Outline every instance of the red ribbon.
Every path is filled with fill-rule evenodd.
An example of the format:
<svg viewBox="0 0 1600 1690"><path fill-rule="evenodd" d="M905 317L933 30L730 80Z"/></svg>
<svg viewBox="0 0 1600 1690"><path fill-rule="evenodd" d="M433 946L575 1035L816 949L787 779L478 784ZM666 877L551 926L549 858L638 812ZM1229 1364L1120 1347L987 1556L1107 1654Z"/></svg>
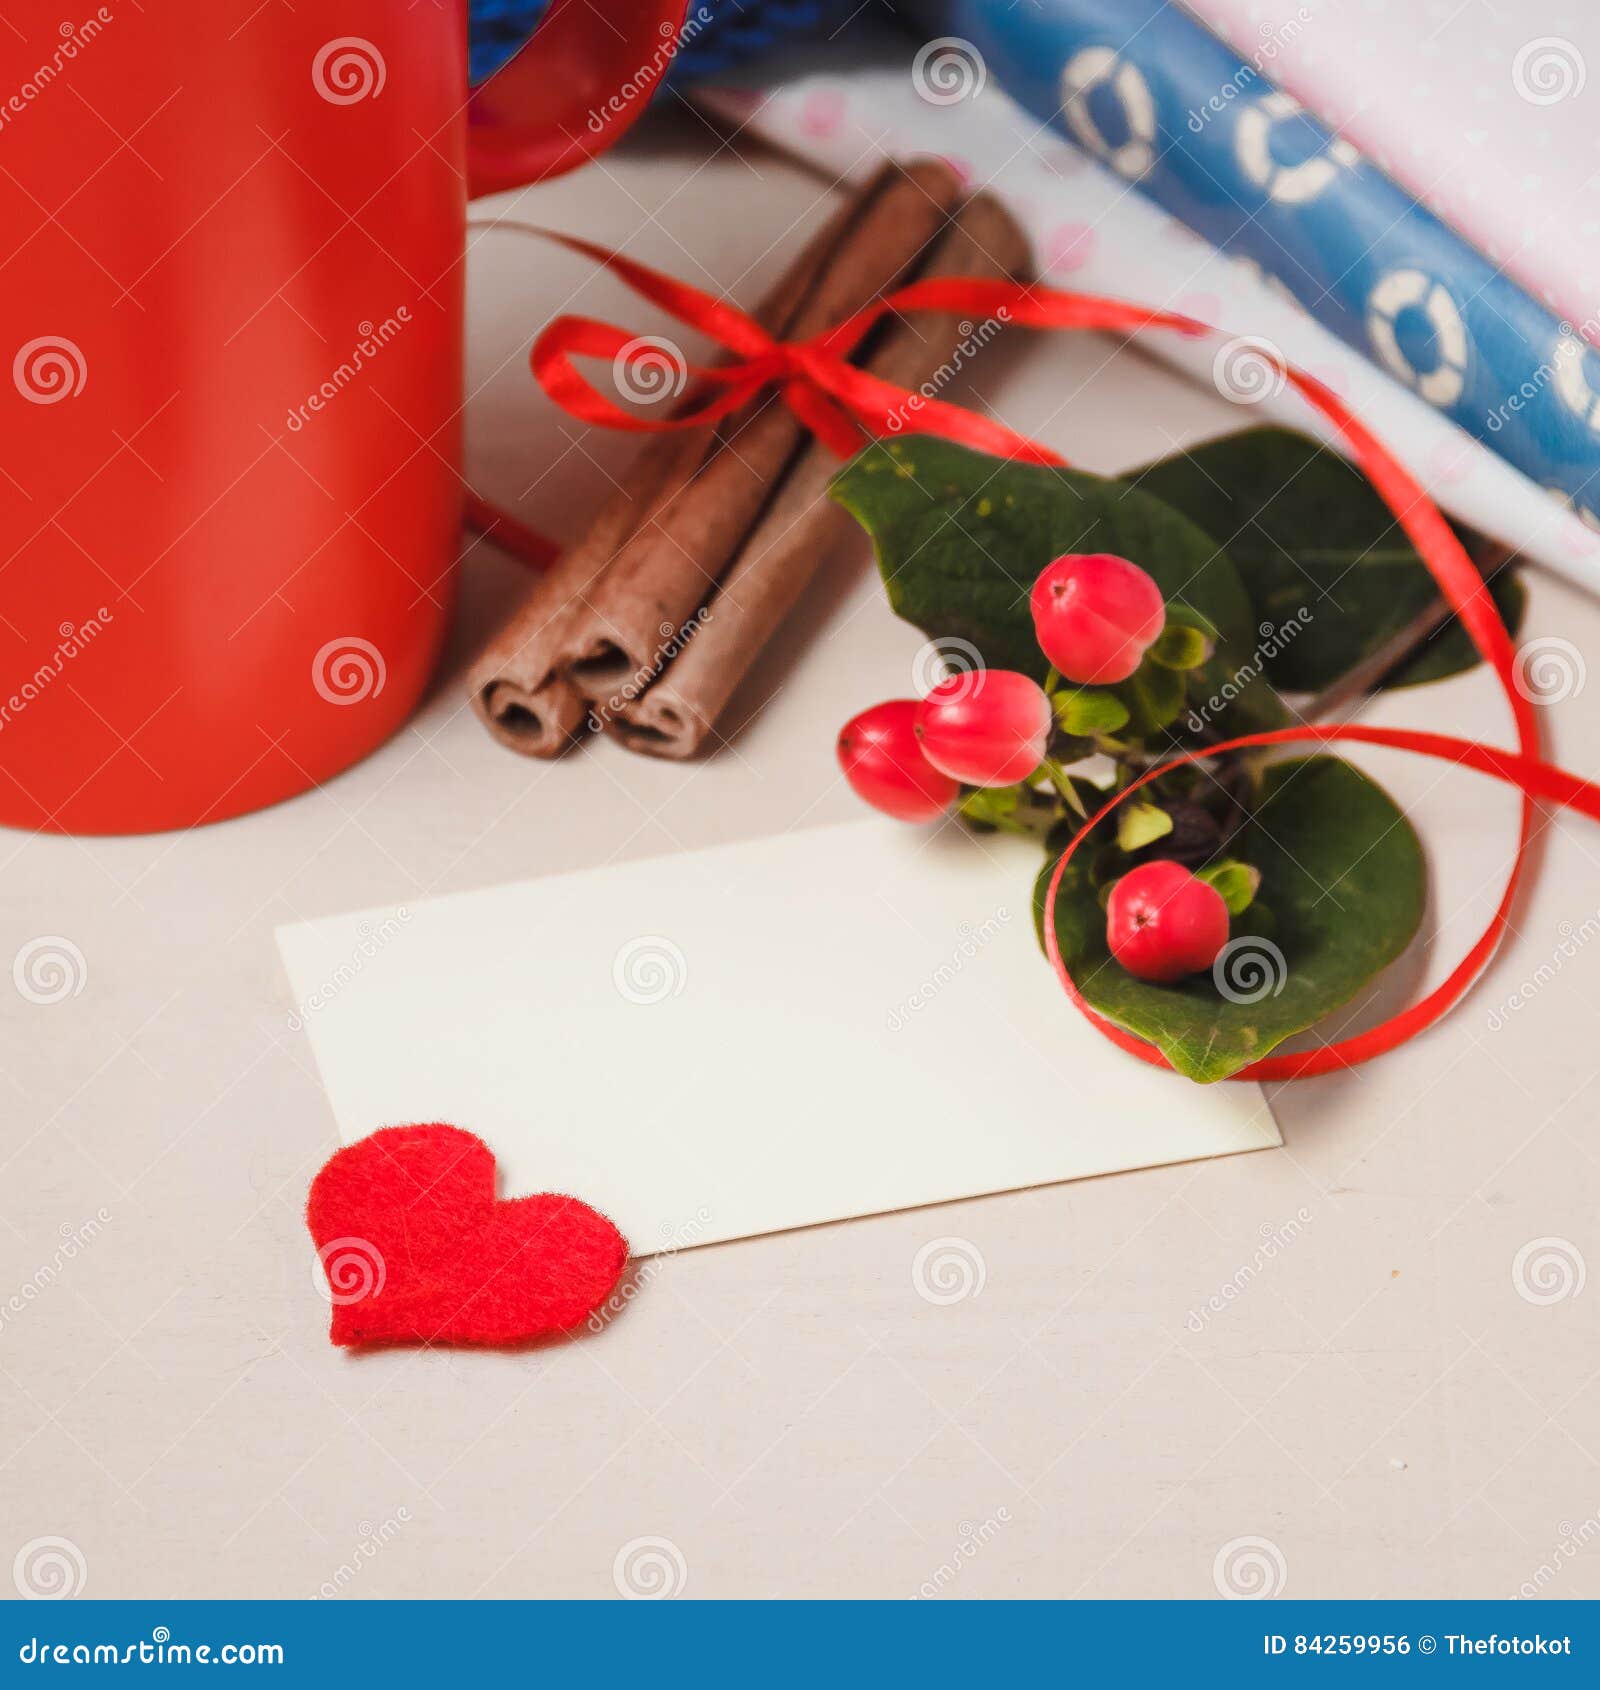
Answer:
<svg viewBox="0 0 1600 1690"><path fill-rule="evenodd" d="M463 492L463 516L467 525L536 570L542 570L554 562L560 551L555 542L502 511L469 488Z"/></svg>
<svg viewBox="0 0 1600 1690"><path fill-rule="evenodd" d="M1091 330L1129 335L1158 328L1197 338L1222 332L1189 317L1109 298L998 280L929 279L898 290L823 333L799 342L781 342L747 314L709 294L586 240L514 224L506 225L590 257L643 297L727 348L736 360L715 366L682 366L682 377L696 380L693 402L664 418L647 418L624 409L580 374L574 357L609 358L617 369L659 366L662 345L592 318L565 314L549 323L532 348L531 369L547 393L574 417L601 426L644 433L687 428L719 420L773 385L806 427L842 458L872 439L914 430L996 455L1051 466L1065 463L1056 453L968 409L896 387L846 362L874 325L888 314L936 311L1041 329ZM1053 911L1063 871L1095 826L1136 792L1170 770L1233 750L1280 744L1363 743L1405 750L1477 770L1522 792L1519 833L1502 896L1487 928L1443 982L1406 1010L1361 1034L1298 1053L1269 1055L1232 1076L1239 1079L1306 1077L1348 1068L1398 1046L1441 1019L1470 986L1503 938L1525 863L1537 798L1600 818L1600 788L1542 760L1533 703L1516 687L1514 649L1492 596L1444 517L1407 470L1324 384L1291 366L1281 365L1283 375L1335 428L1418 552L1478 651L1495 672L1512 713L1516 752L1436 733L1339 725L1294 728L1247 736L1178 755L1125 787L1079 830L1060 857L1049 885L1044 923L1048 955L1073 1003L1117 1046L1156 1066L1170 1066L1159 1050L1095 1013L1086 1005L1058 950Z"/></svg>

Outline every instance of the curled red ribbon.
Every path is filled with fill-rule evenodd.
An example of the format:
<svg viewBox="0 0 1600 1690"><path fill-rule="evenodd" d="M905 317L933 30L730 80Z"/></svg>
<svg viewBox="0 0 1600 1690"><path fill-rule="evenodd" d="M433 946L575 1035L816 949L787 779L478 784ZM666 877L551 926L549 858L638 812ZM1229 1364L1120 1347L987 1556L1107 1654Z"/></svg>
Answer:
<svg viewBox="0 0 1600 1690"><path fill-rule="evenodd" d="M832 451L846 458L871 439L904 432L911 416L917 429L993 455L1059 467L1066 461L1049 449L963 407L893 386L846 361L885 314L936 310L1039 329L1090 330L1128 335L1159 328L1194 337L1222 334L1195 319L1110 298L999 280L927 280L898 290L820 335L793 344L777 340L746 312L592 242L519 224L503 225L563 245L608 269L637 293L727 348L737 361L682 369L696 380L695 402L666 418L645 418L624 409L584 378L573 360L579 356L610 358L618 369L660 360L661 345L592 318L564 314L547 325L531 351L532 370L546 392L575 418L606 427L646 433L691 427L724 418L770 385ZM1156 1066L1170 1066L1158 1049L1105 1019L1085 1004L1058 950L1053 910L1064 868L1096 825L1140 789L1171 770L1227 751L1279 744L1363 743L1410 751L1475 770L1516 787L1522 794L1519 833L1501 898L1488 926L1445 980L1407 1009L1360 1034L1298 1053L1267 1055L1231 1077L1255 1080L1313 1076L1351 1067L1397 1047L1440 1020L1472 984L1505 934L1531 836L1536 798L1600 819L1600 788L1542 760L1533 702L1516 686L1514 648L1492 596L1445 519L1415 479L1329 388L1262 348L1286 378L1335 428L1414 546L1479 653L1495 672L1511 711L1517 745L1515 753L1452 736L1345 724L1276 730L1181 753L1125 787L1076 833L1059 860L1049 885L1044 921L1047 953L1070 999L1115 1045Z"/></svg>

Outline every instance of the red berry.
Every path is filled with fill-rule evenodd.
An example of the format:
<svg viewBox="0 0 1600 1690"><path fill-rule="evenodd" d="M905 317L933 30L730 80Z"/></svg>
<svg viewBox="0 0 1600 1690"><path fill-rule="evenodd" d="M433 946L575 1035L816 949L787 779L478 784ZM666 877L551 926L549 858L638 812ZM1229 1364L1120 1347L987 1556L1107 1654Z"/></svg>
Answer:
<svg viewBox="0 0 1600 1690"><path fill-rule="evenodd" d="M959 783L930 764L922 753L913 727L919 701L907 699L883 702L858 714L842 729L836 745L839 764L853 790L868 804L898 819L915 822L929 820L943 813L959 794Z"/></svg>
<svg viewBox="0 0 1600 1690"><path fill-rule="evenodd" d="M1119 879L1112 889L1107 909L1107 942L1113 956L1130 973L1145 981L1168 983L1211 966L1228 939L1228 908L1219 892L1181 865L1165 859L1140 865Z"/></svg>
<svg viewBox="0 0 1600 1690"><path fill-rule="evenodd" d="M1041 571L1030 594L1030 606L1039 646L1063 677L1082 684L1109 684L1127 679L1138 667L1145 651L1164 628L1166 612L1161 592L1147 572L1125 559L1111 554L1065 554Z"/></svg>
<svg viewBox="0 0 1600 1690"><path fill-rule="evenodd" d="M956 780L979 786L1007 786L1030 776L1043 761L1053 721L1052 705L1040 687L1026 675L1010 670L976 670L950 677L931 690L916 711L916 733L926 760Z"/></svg>

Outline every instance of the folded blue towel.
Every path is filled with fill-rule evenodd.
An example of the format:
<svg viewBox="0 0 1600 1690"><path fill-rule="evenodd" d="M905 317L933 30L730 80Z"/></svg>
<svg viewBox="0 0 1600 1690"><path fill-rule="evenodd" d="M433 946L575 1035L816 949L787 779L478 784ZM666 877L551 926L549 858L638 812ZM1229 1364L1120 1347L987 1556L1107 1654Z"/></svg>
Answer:
<svg viewBox="0 0 1600 1690"><path fill-rule="evenodd" d="M1072 138L1124 180L1220 248L1256 264L1324 324L1482 442L1600 527L1600 357L1577 334L1425 208L1194 19L1166 0L1030 0L1023 6L982 0L910 0L909 13L925 33L958 36L979 49L991 77L1036 117Z"/></svg>

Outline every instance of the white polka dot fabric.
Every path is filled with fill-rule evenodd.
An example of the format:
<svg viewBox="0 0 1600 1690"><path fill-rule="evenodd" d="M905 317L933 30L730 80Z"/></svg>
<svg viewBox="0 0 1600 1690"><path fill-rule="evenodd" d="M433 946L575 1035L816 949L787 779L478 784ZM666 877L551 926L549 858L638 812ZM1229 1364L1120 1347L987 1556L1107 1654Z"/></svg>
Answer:
<svg viewBox="0 0 1600 1690"><path fill-rule="evenodd" d="M1590 0L1284 0L1187 0L1187 8L1267 77L1292 94L1594 344L1600 345L1600 7Z"/></svg>

